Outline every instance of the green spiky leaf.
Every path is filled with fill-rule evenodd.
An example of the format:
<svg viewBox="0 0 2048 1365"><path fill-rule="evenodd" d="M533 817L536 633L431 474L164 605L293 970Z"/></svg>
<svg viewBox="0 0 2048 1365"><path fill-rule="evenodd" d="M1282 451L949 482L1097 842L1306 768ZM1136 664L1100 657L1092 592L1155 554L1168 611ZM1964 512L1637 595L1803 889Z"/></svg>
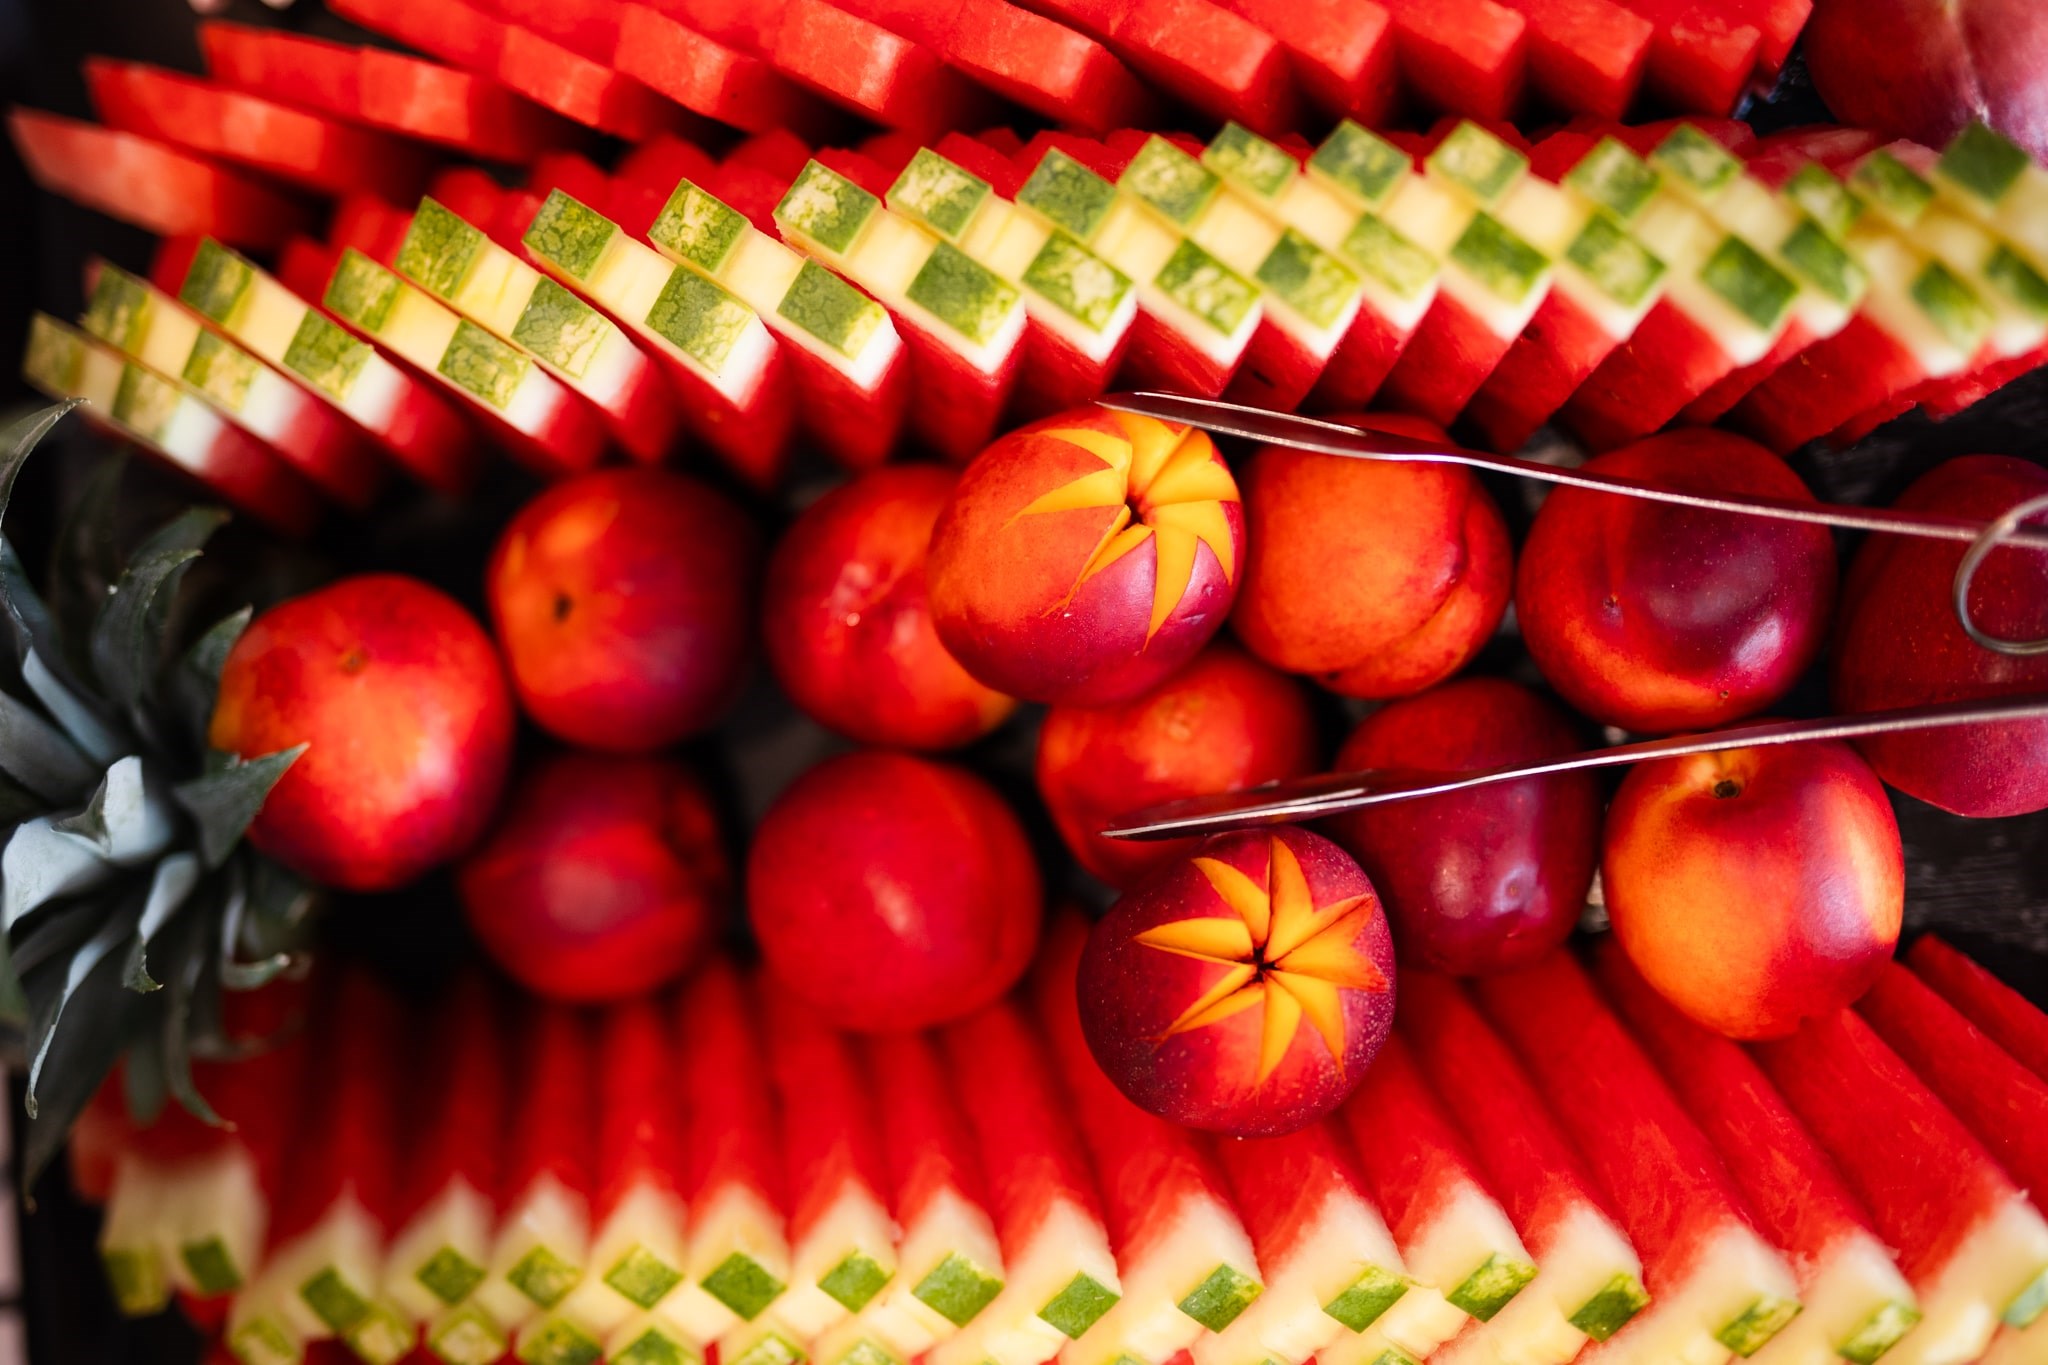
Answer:
<svg viewBox="0 0 2048 1365"><path fill-rule="evenodd" d="M209 868L217 868L224 862L260 810L271 789L308 746L303 744L290 749L247 760L236 760L172 789L178 804L192 816L199 829L200 850Z"/></svg>
<svg viewBox="0 0 2048 1365"><path fill-rule="evenodd" d="M45 800L60 801L70 798L93 781L91 763L62 732L31 707L9 695L0 692L0 771Z"/></svg>
<svg viewBox="0 0 2048 1365"><path fill-rule="evenodd" d="M174 588L191 562L198 558L206 541L227 520L227 513L217 508L194 508L186 511L149 539L116 581L113 592L91 628L90 653L96 678L124 711L136 706L164 663L160 647L162 619L157 602L160 593Z"/></svg>

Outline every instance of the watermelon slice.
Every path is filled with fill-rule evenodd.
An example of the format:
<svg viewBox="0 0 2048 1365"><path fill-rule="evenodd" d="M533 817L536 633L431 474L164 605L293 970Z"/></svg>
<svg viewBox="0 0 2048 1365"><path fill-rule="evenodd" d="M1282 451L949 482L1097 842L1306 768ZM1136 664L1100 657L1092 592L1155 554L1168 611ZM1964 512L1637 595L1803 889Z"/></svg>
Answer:
<svg viewBox="0 0 2048 1365"><path fill-rule="evenodd" d="M1537 1092L1507 1047L1458 985L1448 978L1410 970L1401 979L1401 1026L1416 1061L1459 1126L1539 1269L1537 1276L1490 1321L1447 1348L1444 1359L1455 1362L1485 1360L1489 1350L1505 1350L1521 1360L1561 1363L1575 1357L1588 1340L1607 1341L1648 1303L1640 1261Z"/></svg>
<svg viewBox="0 0 2048 1365"><path fill-rule="evenodd" d="M1718 0L1620 0L1629 9L1650 22L1653 30L1646 71L1646 90L1672 108L1721 115L1731 114L1755 72L1763 52L1763 38L1756 28L1740 21L1730 12L1738 7Z"/></svg>
<svg viewBox="0 0 2048 1365"><path fill-rule="evenodd" d="M1385 8L1374 0L1223 0L1227 7L1282 43L1308 100L1325 114L1351 118L1368 124L1385 122L1398 92L1393 21Z"/></svg>
<svg viewBox="0 0 2048 1365"><path fill-rule="evenodd" d="M1225 1331L1262 1292L1255 1252L1231 1201L1225 1179L1206 1148L1193 1134L1136 1108L1116 1090L1094 1060L1081 1031L1073 984L1087 928L1077 913L1067 913L1050 924L1034 977L1035 1002L1053 1059L1100 1182L1121 1280L1122 1298L1060 1353L1075 1362L1107 1362L1125 1355L1144 1361L1165 1361L1204 1333Z"/></svg>
<svg viewBox="0 0 2048 1365"><path fill-rule="evenodd" d="M1803 1311L1757 1357L1769 1361L1875 1361L1920 1319L1915 1297L1844 1180L1752 1058L1737 1045L1690 1021L1653 991L1610 938L1596 949L1596 970L1608 999L1668 1077L1683 1079L1680 1101L1712 1142L1740 1189L1761 1231L1786 1254L1799 1274Z"/></svg>
<svg viewBox="0 0 2048 1365"><path fill-rule="evenodd" d="M329 282L323 302L328 311L462 398L506 436L507 448L545 476L586 470L602 456L606 444L603 429L591 408L522 353L358 251L345 248Z"/></svg>
<svg viewBox="0 0 2048 1365"><path fill-rule="evenodd" d="M1301 1362L1318 1355L1347 1334L1368 1331L1405 1297L1411 1287L1391 1232L1363 1191L1363 1180L1343 1139L1327 1124L1317 1124L1285 1137L1218 1142L1217 1153L1254 1243L1265 1284L1264 1292L1223 1331L1199 1337L1190 1350L1196 1365L1258 1365L1262 1361Z"/></svg>
<svg viewBox="0 0 2048 1365"><path fill-rule="evenodd" d="M970 1324L932 1350L929 1365L1038 1365L1084 1334L1119 1301L1121 1285L1094 1179L1077 1136L1069 1126L1044 1120L1065 1107L1042 1047L1017 1006L999 1002L945 1029L940 1036L949 1080L974 1131L977 1151L993 1197L992 1207L1005 1268L1004 1288Z"/></svg>
<svg viewBox="0 0 2048 1365"><path fill-rule="evenodd" d="M1586 973L1566 951L1535 966L1473 983L1487 1015L1513 1047L1606 1190L1610 1204L1642 1259L1652 1303L1601 1350L1632 1360L1725 1360L1730 1353L1754 1354L1799 1313L1796 1281L1782 1257L1757 1234L1719 1157L1622 1025L1599 1000Z"/></svg>
<svg viewBox="0 0 2048 1365"><path fill-rule="evenodd" d="M999 96L1065 126L1097 134L1119 126L1143 125L1156 119L1158 101L1117 56L1094 39L1063 24L1004 0L959 0L941 50L950 63Z"/></svg>
<svg viewBox="0 0 2048 1365"><path fill-rule="evenodd" d="M229 422L216 408L87 333L40 313L33 315L23 359L23 379L53 399L87 399L86 419L134 442L273 529L295 537L308 533L321 516L321 502L312 485L256 438Z"/></svg>
<svg viewBox="0 0 2048 1365"><path fill-rule="evenodd" d="M680 110L633 77L593 60L521 26L507 24L493 70L498 79L530 99L577 122L635 142L681 126Z"/></svg>
<svg viewBox="0 0 2048 1365"><path fill-rule="evenodd" d="M1918 939L1903 957L1914 972L1998 1045L2040 1077L2048 1080L2048 1016L2009 986L1936 935L1927 934Z"/></svg>
<svg viewBox="0 0 2048 1365"><path fill-rule="evenodd" d="M15 108L8 113L9 134L32 179L39 187L100 213L167 238L213 237L240 247L270 249L308 226L311 217L303 204L241 174L148 138L36 110Z"/></svg>
<svg viewBox="0 0 2048 1365"><path fill-rule="evenodd" d="M1284 47L1273 37L1230 10L1208 0L1135 0L1129 4L1105 4L1097 0L1032 0L1028 7L1085 31L1108 45L1150 82L1213 118L1234 120L1264 133L1276 135L1302 122L1296 86Z"/></svg>
<svg viewBox="0 0 2048 1365"><path fill-rule="evenodd" d="M330 408L238 346L203 326L201 319L172 296L148 282L96 258L88 267L94 279L82 324L84 329L158 373L178 378L242 428L269 445L326 494L359 512L369 505L380 487L386 469L359 430Z"/></svg>
<svg viewBox="0 0 2048 1365"><path fill-rule="evenodd" d="M504 25L490 15L460 0L332 0L329 9L340 17L420 51L463 68L488 74L494 65L503 42Z"/></svg>
<svg viewBox="0 0 2048 1365"><path fill-rule="evenodd" d="M1529 90L1547 105L1608 120L1620 119L1637 97L1647 66L1655 32L1653 24L1615 0L1500 0L1503 5L1522 14L1527 22L1527 61Z"/></svg>
<svg viewBox="0 0 2048 1365"><path fill-rule="evenodd" d="M755 1011L759 1007L731 964L717 958L700 967L683 989L677 1020L678 1037L684 1040L679 1078L688 1107L684 1191L689 1202L688 1283L657 1307L657 1317L671 1325L676 1335L695 1344L710 1343L737 1326L760 1318L788 1286L792 1273L784 1210L785 1178Z"/></svg>
<svg viewBox="0 0 2048 1365"><path fill-rule="evenodd" d="M339 203L330 221L326 245L338 255L340 248L353 247L382 265L390 265L411 228L413 213L374 196L353 194ZM454 197L460 202L475 202L474 184L488 185L489 203L496 205L498 193L494 183L477 168L467 167L443 172L434 179L434 190L461 188L462 192ZM323 288L335 262L331 261L315 283L315 292ZM281 265L280 278L286 277Z"/></svg>
<svg viewBox="0 0 2048 1365"><path fill-rule="evenodd" d="M427 176L428 163L417 147L385 135L153 66L89 56L83 67L90 97L99 117L110 127L250 167L330 195L362 191L400 200L417 192Z"/></svg>
<svg viewBox="0 0 2048 1365"><path fill-rule="evenodd" d="M823 0L790 0L774 43L773 60L780 71L835 102L891 128L905 129L922 137L935 137L946 130L991 121L997 108L982 89L943 62L933 50Z"/></svg>
<svg viewBox="0 0 2048 1365"><path fill-rule="evenodd" d="M533 356L556 379L591 403L603 414L615 440L637 459L655 463L673 454L681 422L670 385L644 352L604 316L430 196L423 200L392 262L397 272L499 337Z"/></svg>
<svg viewBox="0 0 2048 1365"><path fill-rule="evenodd" d="M359 49L346 44L272 28L206 20L197 26L200 49L207 72L222 85L279 102L353 121L361 121Z"/></svg>
<svg viewBox="0 0 2048 1365"><path fill-rule="evenodd" d="M1444 112L1494 121L1508 117L1519 102L1527 76L1528 21L1514 9L1491 0L1388 0L1387 7L1394 19L1397 52L1404 88L1422 103Z"/></svg>
<svg viewBox="0 0 2048 1365"><path fill-rule="evenodd" d="M1854 1187L1920 1298L1922 1321L1889 1355L1890 1361L1973 1361L1983 1352L2003 1318L2015 1327L2028 1325L2048 1302L2048 1225L1981 1143L1859 1016L1847 1009L1808 1023L1790 1038L1757 1044L1752 1049L1775 1084Z"/></svg>
<svg viewBox="0 0 2048 1365"><path fill-rule="evenodd" d="M756 55L731 48L646 5L625 4L620 7L617 42L612 60L617 69L694 113L748 131L791 126L814 134L823 132L830 118L828 108Z"/></svg>
<svg viewBox="0 0 2048 1365"><path fill-rule="evenodd" d="M286 290L301 297L320 297L340 258L340 249L305 238L295 237L286 242L277 254L277 280Z"/></svg>
<svg viewBox="0 0 2048 1365"><path fill-rule="evenodd" d="M435 394L243 258L209 237L199 243L178 290L180 299L253 354L293 376L314 395L336 407L370 432L404 468L432 488L458 495L472 483L479 458L468 428L454 410Z"/></svg>
<svg viewBox="0 0 2048 1365"><path fill-rule="evenodd" d="M673 178L647 234L654 246L672 261L705 274L754 309L780 339L792 383L801 397L800 419L808 432L831 457L849 468L865 468L888 458L901 431L908 393L908 370L901 340L885 308L824 267L808 261L687 178Z"/></svg>
<svg viewBox="0 0 2048 1365"><path fill-rule="evenodd" d="M174 1189L173 1176L159 1163L151 1162L131 1151L118 1157L105 1201L97 1249L117 1311L128 1317L154 1316L171 1304L171 1289L163 1231L167 1224L164 1208Z"/></svg>
<svg viewBox="0 0 2048 1365"><path fill-rule="evenodd" d="M915 402L909 412L912 433L948 458L965 461L987 444L1000 422L1017 370L1026 319L1020 291L951 243L938 239L884 207L877 195L814 160L804 168L776 209L776 223L791 244L851 280L890 309L908 346Z"/></svg>
<svg viewBox="0 0 2048 1365"><path fill-rule="evenodd" d="M610 1006L600 1017L596 1037L598 1118L592 1228L586 1275L545 1317L530 1321L520 1332L519 1357L536 1365L566 1365L599 1358L623 1330L639 1341L648 1328L640 1321L683 1283L686 1203L678 1189L683 1137L680 1106L664 1079L675 1074L675 1050L666 1016L654 1000L643 998Z"/></svg>
<svg viewBox="0 0 2048 1365"><path fill-rule="evenodd" d="M1418 1282L1382 1318L1355 1337L1342 1338L1320 1355L1324 1365L1370 1365L1390 1346L1421 1361L1472 1322L1488 1322L1512 1303L1539 1272L1503 1208L1486 1189L1475 1157L1431 1090L1416 1059L1399 1036L1391 1038L1339 1115L1358 1152L1366 1186L1389 1224L1408 1271Z"/></svg>
<svg viewBox="0 0 2048 1365"><path fill-rule="evenodd" d="M776 342L757 312L731 290L686 267L675 266L582 201L558 189L551 192L524 232L524 247L540 267L616 319L671 362L670 369L688 424L737 472L759 488L773 486L786 460L793 416Z"/></svg>

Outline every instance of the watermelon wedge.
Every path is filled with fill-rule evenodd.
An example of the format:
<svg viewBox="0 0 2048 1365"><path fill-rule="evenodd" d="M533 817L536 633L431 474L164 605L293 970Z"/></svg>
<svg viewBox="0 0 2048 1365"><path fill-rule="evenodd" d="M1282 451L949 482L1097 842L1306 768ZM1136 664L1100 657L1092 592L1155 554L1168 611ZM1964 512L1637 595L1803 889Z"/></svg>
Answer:
<svg viewBox="0 0 2048 1365"><path fill-rule="evenodd" d="M1650 22L1653 28L1645 79L1646 90L1674 109L1722 115L1732 113L1763 56L1763 35L1730 12L1739 7L1716 0L1620 0L1629 9Z"/></svg>
<svg viewBox="0 0 2048 1365"><path fill-rule="evenodd" d="M552 41L518 24L505 25L493 72L500 81L530 99L574 121L632 142L682 127L682 110L631 76Z"/></svg>
<svg viewBox="0 0 2048 1365"><path fill-rule="evenodd" d="M506 437L507 449L546 477L586 470L603 456L605 433L592 408L522 353L358 251L344 249L322 300L328 311L467 402L470 408Z"/></svg>
<svg viewBox="0 0 2048 1365"><path fill-rule="evenodd" d="M1434 109L1473 118L1496 120L1507 118L1519 102L1527 77L1528 23L1521 13L1493 0L1388 0L1387 6L1394 19L1398 59L1404 88L1418 101Z"/></svg>
<svg viewBox="0 0 2048 1365"><path fill-rule="evenodd" d="M933 50L824 0L789 0L772 50L776 67L788 76L829 99L887 127L906 130L922 137L935 137L949 128L968 127L994 119L999 109L983 89L944 63Z"/></svg>
<svg viewBox="0 0 2048 1365"><path fill-rule="evenodd" d="M1715 1146L1761 1230L1789 1259L1799 1274L1802 1311L1755 1359L1771 1362L1875 1361L1920 1320L1915 1296L1844 1179L1750 1056L1734 1043L1690 1021L1654 992L1610 938L1596 948L1596 971L1607 998L1666 1076L1683 1082L1679 1100Z"/></svg>
<svg viewBox="0 0 2048 1365"><path fill-rule="evenodd" d="M1402 1033L1418 1065L1455 1120L1539 1269L1536 1277L1491 1320L1446 1348L1444 1359L1455 1362L1484 1360L1491 1349L1524 1361L1565 1362L1575 1357L1588 1340L1607 1341L1648 1303L1640 1260L1513 1054L1457 983L1446 977L1411 970L1402 976L1400 1005Z"/></svg>
<svg viewBox="0 0 2048 1365"><path fill-rule="evenodd" d="M1065 1106L1043 1048L1019 1008L1004 1001L946 1028L940 1036L949 1081L972 1127L983 1172L987 1177L1005 1271L1003 1290L960 1332L933 1348L929 1365L1038 1365L1087 1332L1120 1299L1121 1287L1096 1185L1077 1135L1067 1125L1044 1121Z"/></svg>
<svg viewBox="0 0 2048 1365"><path fill-rule="evenodd" d="M949 62L997 95L1064 126L1098 134L1115 127L1141 125L1156 120L1158 101L1116 55L1089 35L1006 0L961 0L940 49Z"/></svg>
<svg viewBox="0 0 2048 1365"><path fill-rule="evenodd" d="M1379 1323L1409 1292L1410 1284L1390 1230L1364 1192L1363 1179L1345 1142L1328 1124L1317 1124L1285 1137L1218 1142L1216 1151L1255 1247L1266 1289L1224 1330L1198 1338L1190 1350L1196 1365L1256 1365L1267 1360L1298 1363L1318 1355L1349 1333L1361 1333Z"/></svg>
<svg viewBox="0 0 2048 1365"><path fill-rule="evenodd" d="M337 408L365 429L412 475L437 490L458 495L473 481L479 457L468 426L448 403L248 261L211 237L199 242L179 287L179 299L248 351L294 377L311 394Z"/></svg>
<svg viewBox="0 0 2048 1365"><path fill-rule="evenodd" d="M1473 1322L1486 1323L1510 1306L1539 1272L1503 1208L1485 1188L1476 1158L1431 1090L1414 1055L1398 1036L1391 1038L1338 1116L1358 1154L1364 1181L1392 1231L1409 1274L1419 1281L1377 1321L1355 1337L1341 1338L1318 1357L1327 1365L1371 1365L1390 1346L1420 1361Z"/></svg>
<svg viewBox="0 0 2048 1365"><path fill-rule="evenodd" d="M147 1317L164 1311L171 1304L171 1287L163 1231L166 1226L165 1205L174 1188L174 1178L160 1163L150 1162L135 1152L128 1152L117 1158L104 1207L97 1249L116 1309L126 1317Z"/></svg>
<svg viewBox="0 0 2048 1365"><path fill-rule="evenodd" d="M364 190L400 200L418 192L426 177L429 163L417 147L385 135L154 66L89 56L83 66L90 98L101 119L110 127L250 167L331 196Z"/></svg>
<svg viewBox="0 0 2048 1365"><path fill-rule="evenodd" d="M540 267L626 326L667 360L687 422L729 465L757 487L771 487L786 461L792 418L777 344L757 312L729 289L688 268L673 265L583 201L558 189L551 191L525 231L523 244Z"/></svg>
<svg viewBox="0 0 2048 1365"><path fill-rule="evenodd" d="M1984 1146L1853 1010L1810 1021L1793 1037L1753 1045L1753 1051L1780 1091L1848 1178L1919 1296L1922 1321L1887 1356L1893 1362L1971 1361L1982 1354L2003 1319L2023 1327L2048 1303L2042 1275L2048 1271L2048 1226Z"/></svg>
<svg viewBox="0 0 2048 1365"><path fill-rule="evenodd" d="M1633 1360L1721 1360L1758 1351L1800 1312L1796 1281L1784 1260L1753 1228L1720 1158L1622 1025L1598 998L1588 975L1566 951L1533 967L1474 982L1474 992L1491 1021L1509 1042L1604 1187L1613 1210L1642 1259L1652 1303L1600 1349L1604 1357Z"/></svg>
<svg viewBox="0 0 2048 1365"><path fill-rule="evenodd" d="M1930 169L1937 190L1945 201L1972 215L2005 238L2039 270L2048 270L2048 229L2038 220L2042 205L2048 204L2048 172L2034 162L2022 148L1980 122L1970 124L1954 139Z"/></svg>
<svg viewBox="0 0 2048 1365"><path fill-rule="evenodd" d="M54 399L81 398L88 402L86 420L134 442L234 506L286 535L303 536L318 522L323 506L314 487L263 443L226 419L216 408L89 334L41 313L32 316L21 375L34 388Z"/></svg>
<svg viewBox="0 0 2048 1365"><path fill-rule="evenodd" d="M1227 7L1280 42L1309 101L1321 112L1370 124L1385 122L1398 93L1393 18L1376 0L1306 0L1303 4L1280 0L1224 0Z"/></svg>
<svg viewBox="0 0 2048 1365"><path fill-rule="evenodd" d="M311 218L304 204L258 181L156 140L36 110L15 107L8 112L9 134L32 179L40 187L97 212L168 238L209 236L242 247L267 250L307 227Z"/></svg>
<svg viewBox="0 0 2048 1365"><path fill-rule="evenodd" d="M647 5L625 4L620 7L616 47L611 59L618 70L694 113L748 131L790 126L820 134L831 120L828 108L757 55L734 49Z"/></svg>
<svg viewBox="0 0 2048 1365"><path fill-rule="evenodd" d="M1096 1064L1081 1031L1073 985L1087 929L1079 914L1069 912L1050 922L1033 981L1035 1004L1059 1076L1100 1182L1121 1282L1121 1299L1059 1353L1067 1365L1107 1365L1123 1356L1160 1363L1193 1344L1203 1332L1224 1332L1262 1292L1255 1252L1231 1201L1226 1180L1205 1146L1189 1132L1138 1109L1120 1094Z"/></svg>
<svg viewBox="0 0 2048 1365"><path fill-rule="evenodd" d="M615 324L563 287L487 237L483 231L430 197L423 199L392 262L398 273L500 338L534 357L554 378L598 408L615 440L638 460L657 463L674 452L681 420L668 380Z"/></svg>
<svg viewBox="0 0 2048 1365"><path fill-rule="evenodd" d="M330 220L326 245L338 259L339 250L352 246L381 265L391 265L412 226L413 213L372 195L352 195L340 202ZM453 196L459 203L478 199L475 185L487 185L488 202L495 204L499 192L493 182L477 168L469 167L442 172L434 178L433 190L461 188L462 192ZM315 293L322 290L335 262L331 260L315 282ZM280 278L298 292L280 257Z"/></svg>
<svg viewBox="0 0 2048 1365"><path fill-rule="evenodd" d="M901 431L908 394L908 370L901 340L885 308L824 267L807 260L687 178L673 176L646 236L665 257L709 277L754 309L780 339L792 384L800 395L804 428L839 464L862 469L888 458Z"/></svg>
<svg viewBox="0 0 2048 1365"><path fill-rule="evenodd" d="M1500 0L1507 8L1521 13L1527 21L1527 63L1529 91L1547 105L1607 120L1620 119L1637 97L1647 66L1655 32L1652 23L1614 0Z"/></svg>
<svg viewBox="0 0 2048 1365"><path fill-rule="evenodd" d="M281 103L313 110L345 120L361 122L359 49L343 43L275 29L206 19L197 26L200 49L207 72L221 85Z"/></svg>
<svg viewBox="0 0 2048 1365"><path fill-rule="evenodd" d="M429 55L469 70L489 74L503 43L503 25L489 14L460 0L341 0L334 0L329 9L338 16Z"/></svg>
<svg viewBox="0 0 2048 1365"><path fill-rule="evenodd" d="M157 373L177 378L250 434L263 441L327 495L359 512L369 505L380 487L386 468L360 431L336 412L238 346L205 327L197 315L157 286L96 258L87 266L93 282L82 322L84 329Z"/></svg>
<svg viewBox="0 0 2048 1365"><path fill-rule="evenodd" d="M1903 957L1912 970L1989 1038L2039 1077L2048 1079L2048 1016L1980 965L1934 934L1922 935Z"/></svg>
<svg viewBox="0 0 2048 1365"><path fill-rule="evenodd" d="M688 1200L687 1285L658 1306L657 1315L683 1339L697 1344L713 1342L738 1325L758 1319L788 1287L792 1273L784 1210L785 1177L756 1018L761 1004L729 963L719 958L701 966L682 991L677 1018L678 1038L686 1039L679 1076L688 1109L684 1191Z"/></svg>
<svg viewBox="0 0 2048 1365"><path fill-rule="evenodd" d="M1213 118L1233 120L1272 136L1301 124L1299 95L1285 49L1273 36L1212 0L1138 0L1126 5L1103 4L1098 0L1032 0L1028 7L1087 32L1109 46L1149 82Z"/></svg>

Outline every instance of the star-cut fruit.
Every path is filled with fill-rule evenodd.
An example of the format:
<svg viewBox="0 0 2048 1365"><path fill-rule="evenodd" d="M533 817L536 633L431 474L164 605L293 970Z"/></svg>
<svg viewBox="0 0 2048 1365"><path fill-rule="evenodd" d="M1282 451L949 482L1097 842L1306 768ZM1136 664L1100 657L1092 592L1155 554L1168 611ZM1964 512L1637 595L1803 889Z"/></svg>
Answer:
<svg viewBox="0 0 2048 1365"><path fill-rule="evenodd" d="M1180 668L1216 632L1235 597L1243 550L1243 515L1235 480L1206 434L1151 419L1085 408L1023 428L989 447L970 465L935 528L927 570L939 636L970 673L1002 692L1047 703L1106 704L1139 695Z"/></svg>
<svg viewBox="0 0 2048 1365"><path fill-rule="evenodd" d="M1179 1122L1243 1137L1295 1131L1334 1109L1355 1088L1391 1025L1393 969L1389 932L1376 892L1355 862L1329 841L1297 830L1221 837L1151 879L1121 901L1092 933L1079 978L1082 1017L1091 1049L1110 1077L1139 1106Z"/></svg>

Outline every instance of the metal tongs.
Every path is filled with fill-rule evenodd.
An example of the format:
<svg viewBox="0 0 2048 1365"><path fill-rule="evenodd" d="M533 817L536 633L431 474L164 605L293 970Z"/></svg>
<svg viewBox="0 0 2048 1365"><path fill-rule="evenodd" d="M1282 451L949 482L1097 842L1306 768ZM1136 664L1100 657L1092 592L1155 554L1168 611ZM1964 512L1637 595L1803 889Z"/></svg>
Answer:
<svg viewBox="0 0 2048 1365"><path fill-rule="evenodd" d="M1459 464L1557 484L1695 508L1840 528L1939 539L1968 545L1953 582L1953 605L1964 632L1985 649L2014 656L2048 654L2048 640L2013 640L1989 634L1973 620L1967 597L1982 562L1999 546L2048 551L2048 532L2023 524L2048 509L2048 495L2023 502L1990 523L1918 511L1692 493L1435 442L1233 403L1152 392L1106 396L1104 406L1240 438L1350 458ZM2048 694L1933 705L1846 717L1764 722L1711 732L1645 741L1549 760L1460 773L1385 771L1319 775L1225 794L1192 798L1133 812L1103 834L1128 839L1173 838L1321 818L1381 803L1461 790L1524 777L1626 765L1648 759L1821 739L1849 739L1959 725L2048 719Z"/></svg>

